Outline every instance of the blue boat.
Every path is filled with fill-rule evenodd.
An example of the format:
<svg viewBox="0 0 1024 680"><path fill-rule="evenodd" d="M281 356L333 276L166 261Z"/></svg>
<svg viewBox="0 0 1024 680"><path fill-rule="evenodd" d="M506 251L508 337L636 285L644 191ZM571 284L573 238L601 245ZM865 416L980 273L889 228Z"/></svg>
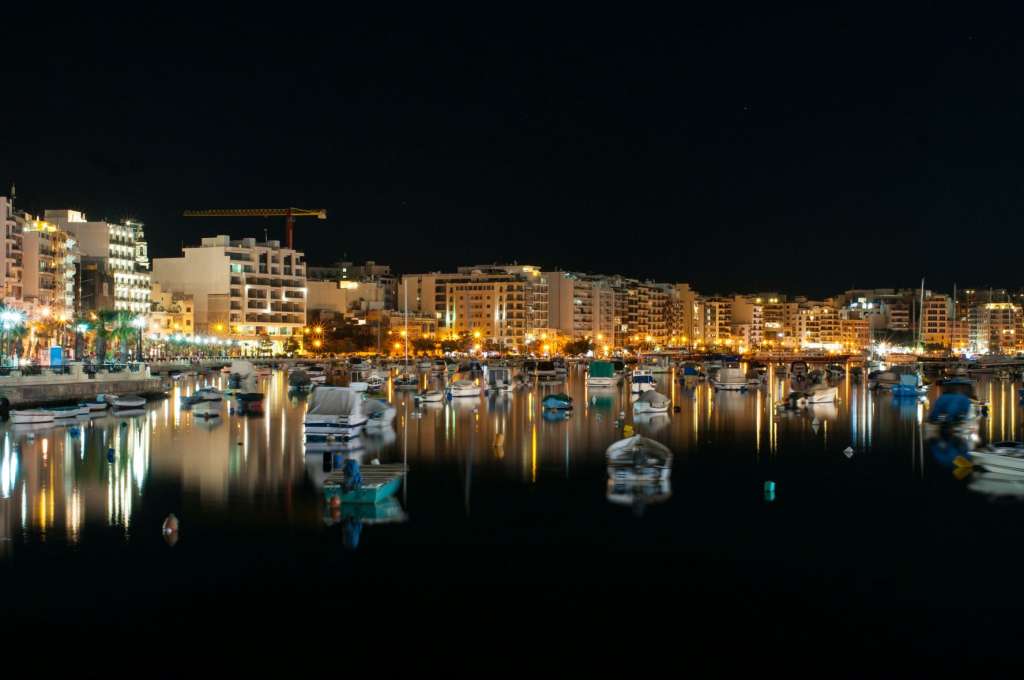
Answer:
<svg viewBox="0 0 1024 680"><path fill-rule="evenodd" d="M400 488L405 472L403 465L397 464L390 465L369 465L356 467L360 475L359 483L355 488L347 489L344 471L329 472L324 484L325 501L330 502L333 497L339 497L341 504L375 504L391 496Z"/></svg>
<svg viewBox="0 0 1024 680"><path fill-rule="evenodd" d="M556 410L568 410L573 408L572 403L572 398L566 394L562 393L548 395L542 399L542 404L545 409Z"/></svg>
<svg viewBox="0 0 1024 680"><path fill-rule="evenodd" d="M891 391L893 396L902 397L917 396L926 392L927 388L921 384L919 376L915 373L904 373L900 375L900 382L892 386Z"/></svg>

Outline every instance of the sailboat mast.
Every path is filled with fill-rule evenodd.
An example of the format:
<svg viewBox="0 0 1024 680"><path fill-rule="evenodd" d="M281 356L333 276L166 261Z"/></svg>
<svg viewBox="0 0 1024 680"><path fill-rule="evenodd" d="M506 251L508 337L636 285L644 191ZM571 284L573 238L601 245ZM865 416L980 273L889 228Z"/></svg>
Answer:
<svg viewBox="0 0 1024 680"><path fill-rule="evenodd" d="M918 336L917 343L919 350L923 349L922 343L923 335L923 313L924 289L925 279L922 278L921 282L919 306L918 307Z"/></svg>

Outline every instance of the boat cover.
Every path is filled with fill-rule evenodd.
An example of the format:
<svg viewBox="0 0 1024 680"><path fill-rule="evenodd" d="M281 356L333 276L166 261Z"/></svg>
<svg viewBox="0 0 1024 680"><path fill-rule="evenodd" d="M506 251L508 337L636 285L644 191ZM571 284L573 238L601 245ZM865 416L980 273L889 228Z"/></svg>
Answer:
<svg viewBox="0 0 1024 680"><path fill-rule="evenodd" d="M371 418L384 413L389 409L392 408L388 402L377 399L368 399L362 403L362 410L364 414Z"/></svg>
<svg viewBox="0 0 1024 680"><path fill-rule="evenodd" d="M638 396L638 401L642 401L647 403L654 407L662 408L667 406L670 402L670 399L666 396L653 390L649 390Z"/></svg>
<svg viewBox="0 0 1024 680"><path fill-rule="evenodd" d="M309 414L338 416L345 415L360 415L362 401L358 392L345 387L320 387L312 392L312 402L308 411Z"/></svg>
<svg viewBox="0 0 1024 680"><path fill-rule="evenodd" d="M589 371L590 377L595 378L610 378L614 377L614 367L610 362L602 361L595 361L590 364Z"/></svg>

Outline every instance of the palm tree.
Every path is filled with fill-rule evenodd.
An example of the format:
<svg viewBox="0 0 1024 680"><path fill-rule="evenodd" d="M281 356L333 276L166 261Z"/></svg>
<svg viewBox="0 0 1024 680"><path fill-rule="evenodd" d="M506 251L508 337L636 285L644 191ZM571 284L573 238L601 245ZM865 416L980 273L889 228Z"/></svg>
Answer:
<svg viewBox="0 0 1024 680"><path fill-rule="evenodd" d="M114 330L117 312L113 310L98 310L96 313L96 319L94 323L96 331L96 354L98 363L105 363L106 359L108 340L115 337Z"/></svg>

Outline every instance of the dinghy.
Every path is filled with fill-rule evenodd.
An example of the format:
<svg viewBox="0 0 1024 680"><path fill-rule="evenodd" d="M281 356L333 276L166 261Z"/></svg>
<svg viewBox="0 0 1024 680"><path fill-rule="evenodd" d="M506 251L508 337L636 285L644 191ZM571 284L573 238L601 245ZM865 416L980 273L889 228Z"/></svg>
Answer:
<svg viewBox="0 0 1024 680"><path fill-rule="evenodd" d="M668 411L671 401L667 396L653 390L642 393L634 404L634 413L638 414L653 413L664 413Z"/></svg>
<svg viewBox="0 0 1024 680"><path fill-rule="evenodd" d="M108 402L116 409L134 409L143 408L146 403L145 398L134 394L127 394L125 395L107 395Z"/></svg>
<svg viewBox="0 0 1024 680"><path fill-rule="evenodd" d="M552 410L568 410L573 409L572 398L566 394L561 393L547 395L542 399L542 404L545 409Z"/></svg>
<svg viewBox="0 0 1024 680"><path fill-rule="evenodd" d="M606 451L609 478L618 481L642 481L666 479L671 475L672 451L659 442L639 435L635 435L615 442Z"/></svg>
<svg viewBox="0 0 1024 680"><path fill-rule="evenodd" d="M14 410L10 411L10 419L13 424L31 424L52 423L55 419L55 415L52 411L45 409L25 409L21 410Z"/></svg>

